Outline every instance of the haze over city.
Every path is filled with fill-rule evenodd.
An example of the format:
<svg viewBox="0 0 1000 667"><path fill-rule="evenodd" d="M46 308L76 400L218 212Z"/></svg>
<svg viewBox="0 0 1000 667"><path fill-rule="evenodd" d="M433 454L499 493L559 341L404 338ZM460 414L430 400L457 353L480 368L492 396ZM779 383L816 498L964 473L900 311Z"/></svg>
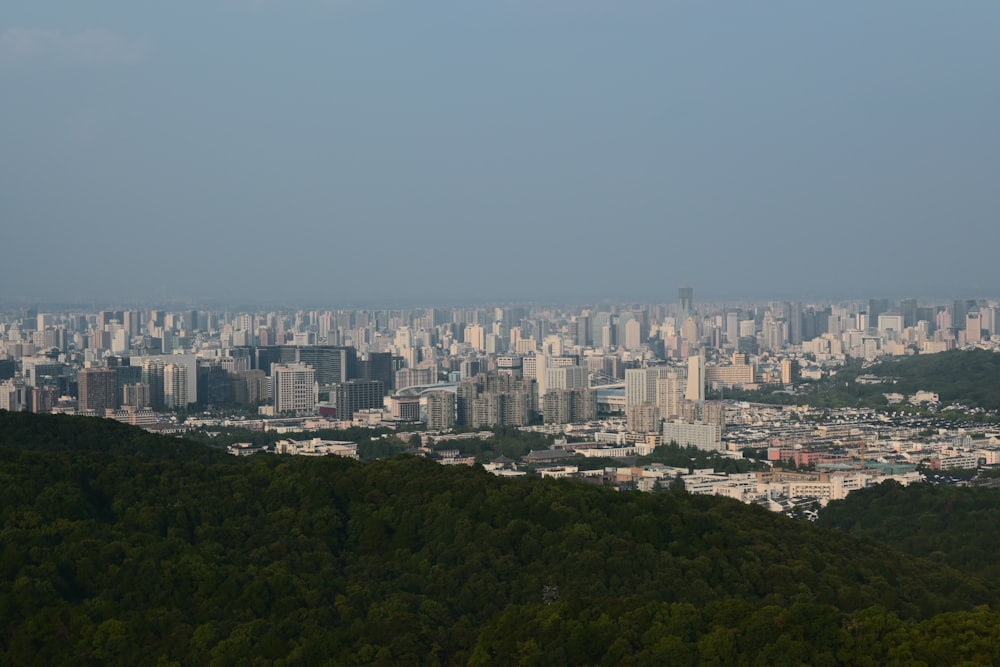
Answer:
<svg viewBox="0 0 1000 667"><path fill-rule="evenodd" d="M34 301L190 300L401 304L544 299L667 299L682 280L697 284L703 299L989 296L993 289L1000 174L998 4L883 3L507 2L278 2L232 0L148 6L127 2L11 2L0 19L0 125L0 214L6 250L0 273L8 299Z"/></svg>

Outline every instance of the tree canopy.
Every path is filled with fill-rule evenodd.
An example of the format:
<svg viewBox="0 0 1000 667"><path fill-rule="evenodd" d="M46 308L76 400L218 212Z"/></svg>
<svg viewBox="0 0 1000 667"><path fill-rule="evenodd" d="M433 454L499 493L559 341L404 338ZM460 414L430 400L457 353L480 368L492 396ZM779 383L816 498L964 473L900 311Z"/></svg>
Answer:
<svg viewBox="0 0 1000 667"><path fill-rule="evenodd" d="M0 413L0 664L432 664L885 664L917 656L929 664L1000 661L996 586L945 562L908 555L873 541L801 523L726 499L673 492L654 494L616 491L557 480L497 478L476 467L446 466L407 456L363 464L342 458L232 457L199 444L153 435L106 420Z"/></svg>

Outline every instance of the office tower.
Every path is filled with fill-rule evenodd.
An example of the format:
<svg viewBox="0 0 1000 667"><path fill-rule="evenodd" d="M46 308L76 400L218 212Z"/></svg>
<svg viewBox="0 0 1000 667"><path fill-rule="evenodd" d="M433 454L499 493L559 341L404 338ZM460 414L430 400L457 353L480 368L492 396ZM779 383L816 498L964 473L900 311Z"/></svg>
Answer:
<svg viewBox="0 0 1000 667"><path fill-rule="evenodd" d="M998 314L1000 311L997 307L988 307L981 310L981 327L992 337L997 334Z"/></svg>
<svg viewBox="0 0 1000 667"><path fill-rule="evenodd" d="M117 409L119 405L117 386L117 376L114 369L104 368L88 368L80 371L78 375L78 405L80 411L92 411L102 417L107 409Z"/></svg>
<svg viewBox="0 0 1000 667"><path fill-rule="evenodd" d="M698 323L694 316L689 315L684 317L681 327L681 337L691 346L697 345L700 337Z"/></svg>
<svg viewBox="0 0 1000 667"><path fill-rule="evenodd" d="M269 379L260 369L233 371L232 376L234 403L254 405L266 401L269 391Z"/></svg>
<svg viewBox="0 0 1000 667"><path fill-rule="evenodd" d="M375 380L380 381L383 385L383 390L386 394L393 389L393 385L395 368L393 366L393 357L391 352L369 352L366 357L358 362L358 378L366 380Z"/></svg>
<svg viewBox="0 0 1000 667"><path fill-rule="evenodd" d="M49 414L58 401L59 393L57 388L50 386L33 386L27 387L28 411L38 414Z"/></svg>
<svg viewBox="0 0 1000 667"><path fill-rule="evenodd" d="M382 382L377 380L370 380L354 379L336 386L335 391L336 396L335 401L338 419L345 420L352 419L354 414L360 410L382 408L384 401L384 386Z"/></svg>
<svg viewBox="0 0 1000 667"><path fill-rule="evenodd" d="M27 393L28 389L22 382L12 379L7 379L0 382L0 410L5 410L11 412L15 412L24 411L27 407Z"/></svg>
<svg viewBox="0 0 1000 667"><path fill-rule="evenodd" d="M270 346L260 346L254 350L254 361L253 368L261 370L270 377L273 364L283 364L304 363L299 361L299 350L291 346L274 345ZM306 354L313 355L319 355L320 353L314 350L308 350ZM311 355L309 360L314 360ZM331 359L329 363L334 363Z"/></svg>
<svg viewBox="0 0 1000 667"><path fill-rule="evenodd" d="M427 413L426 424L428 430L445 430L453 428L456 422L456 395L449 391L431 391L425 396Z"/></svg>
<svg viewBox="0 0 1000 667"><path fill-rule="evenodd" d="M149 385L139 382L134 384L126 384L122 389L122 407L142 408L146 408L150 407L150 389Z"/></svg>
<svg viewBox="0 0 1000 667"><path fill-rule="evenodd" d="M629 319L624 326L624 333L625 349L632 351L640 350L642 347L642 336L641 325L639 321L635 319Z"/></svg>
<svg viewBox="0 0 1000 667"><path fill-rule="evenodd" d="M437 380L437 369L432 366L420 368L403 368L395 372L394 379L394 385L396 389L403 389L408 387L434 384Z"/></svg>
<svg viewBox="0 0 1000 667"><path fill-rule="evenodd" d="M800 377L800 368L799 363L797 360L785 358L781 362L781 376L782 384L787 385L791 385L799 381Z"/></svg>
<svg viewBox="0 0 1000 667"><path fill-rule="evenodd" d="M589 311L584 311L581 315L577 316L575 324L576 328L575 334L576 344L582 346L588 346L592 345L591 318Z"/></svg>
<svg viewBox="0 0 1000 667"><path fill-rule="evenodd" d="M159 411L165 409L164 392L164 362L160 359L145 359L141 365L142 370L141 381L149 387L149 404L154 410Z"/></svg>
<svg viewBox="0 0 1000 667"><path fill-rule="evenodd" d="M725 333L727 343L735 345L739 337L739 311L730 311L726 313L725 326Z"/></svg>
<svg viewBox="0 0 1000 667"><path fill-rule="evenodd" d="M693 288L685 284L678 289L679 310L681 314L688 314L693 312Z"/></svg>
<svg viewBox="0 0 1000 667"><path fill-rule="evenodd" d="M468 343L473 349L481 352L485 351L485 330L482 325L475 324L466 326L464 333L464 342Z"/></svg>
<svg viewBox="0 0 1000 667"><path fill-rule="evenodd" d="M803 315L801 302L793 302L788 313L789 317L788 322L788 337L790 345L800 345L803 341Z"/></svg>
<svg viewBox="0 0 1000 667"><path fill-rule="evenodd" d="M952 315L952 326L957 328L966 324L966 316L969 311L969 301L964 299L958 299L953 302Z"/></svg>
<svg viewBox="0 0 1000 667"><path fill-rule="evenodd" d="M459 370L461 379L473 378L481 372L481 362L478 360L464 360L460 362Z"/></svg>
<svg viewBox="0 0 1000 667"><path fill-rule="evenodd" d="M204 360L197 363L197 405L203 410L212 406L221 406L233 403L235 394L232 379L227 369L217 359L210 361Z"/></svg>
<svg viewBox="0 0 1000 667"><path fill-rule="evenodd" d="M979 343L982 339L982 322L981 313L977 312L967 312L965 320L966 343Z"/></svg>
<svg viewBox="0 0 1000 667"><path fill-rule="evenodd" d="M577 366L561 366L563 367L546 368L546 391L585 388L589 386L589 375L585 367Z"/></svg>
<svg viewBox="0 0 1000 667"><path fill-rule="evenodd" d="M636 406L646 402L653 403L657 402L658 381L664 378L668 378L674 372L670 367L664 366L625 370L625 400L626 406Z"/></svg>
<svg viewBox="0 0 1000 667"><path fill-rule="evenodd" d="M905 299L900 301L900 313L903 318L903 326L907 328L916 326L918 319L918 303L916 299Z"/></svg>
<svg viewBox="0 0 1000 667"><path fill-rule="evenodd" d="M888 299L883 298L881 299L870 299L868 305L868 318L869 326L877 323L879 316L887 312L889 308L888 303Z"/></svg>
<svg viewBox="0 0 1000 667"><path fill-rule="evenodd" d="M311 414L315 412L316 404L318 400L318 388L315 371L311 366L299 363L272 365L271 382L275 413Z"/></svg>
<svg viewBox="0 0 1000 667"><path fill-rule="evenodd" d="M189 367L185 364L175 363L169 363L163 366L163 387L164 405L167 410L185 409L189 403L188 380Z"/></svg>
<svg viewBox="0 0 1000 667"><path fill-rule="evenodd" d="M517 354L499 355L496 360L497 364L497 372L501 374L507 374L519 379L524 376L523 367L523 358Z"/></svg>
<svg viewBox="0 0 1000 667"><path fill-rule="evenodd" d="M687 388L685 394L685 398L690 401L700 403L705 400L705 358L700 355L688 358L688 369Z"/></svg>

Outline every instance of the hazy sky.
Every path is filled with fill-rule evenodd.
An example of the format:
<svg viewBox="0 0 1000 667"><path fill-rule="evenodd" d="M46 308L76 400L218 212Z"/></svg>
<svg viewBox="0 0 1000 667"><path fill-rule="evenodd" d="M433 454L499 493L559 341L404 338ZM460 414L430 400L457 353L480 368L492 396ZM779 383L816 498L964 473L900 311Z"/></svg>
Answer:
<svg viewBox="0 0 1000 667"><path fill-rule="evenodd" d="M186 2L5 0L0 30L0 300L249 299L359 303L623 298L674 300L679 283L691 283L698 298L897 296L997 296L1000 231L1000 2L957 2L688 2L609 0L205 0Z"/></svg>

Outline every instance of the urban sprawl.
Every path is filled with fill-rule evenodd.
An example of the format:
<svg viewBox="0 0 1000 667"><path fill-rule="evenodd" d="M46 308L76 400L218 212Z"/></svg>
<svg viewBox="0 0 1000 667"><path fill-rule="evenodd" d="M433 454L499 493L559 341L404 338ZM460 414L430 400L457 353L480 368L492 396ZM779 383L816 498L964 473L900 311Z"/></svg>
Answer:
<svg viewBox="0 0 1000 667"><path fill-rule="evenodd" d="M689 492L724 495L781 512L843 498L851 491L892 479L904 484L923 479L922 472L1000 465L1000 430L989 424L893 410L892 405L941 406L931 390L901 395L884 376L860 376L856 381L883 384L889 408L784 406L726 398L728 391L804 392L852 363L973 348L998 350L998 305L996 301L963 299L944 304L879 299L833 304L700 304L686 285L673 303L585 306L503 305L487 307L230 312L200 309L131 309L76 312L72 309L11 309L0 314L0 410L103 416L154 431L171 433L232 427L290 435L267 448L242 442L228 446L232 454L271 453L358 457L355 443L308 436L309 431L363 427L415 430L421 442L410 451L449 464L476 464L462 446L469 439L490 437L497 426L553 435L553 444L516 460L504 457L478 462L497 475L566 477L648 491L681 483ZM667 443L743 460L753 452L759 469L741 474L639 461ZM948 415L968 408L952 404Z"/></svg>

